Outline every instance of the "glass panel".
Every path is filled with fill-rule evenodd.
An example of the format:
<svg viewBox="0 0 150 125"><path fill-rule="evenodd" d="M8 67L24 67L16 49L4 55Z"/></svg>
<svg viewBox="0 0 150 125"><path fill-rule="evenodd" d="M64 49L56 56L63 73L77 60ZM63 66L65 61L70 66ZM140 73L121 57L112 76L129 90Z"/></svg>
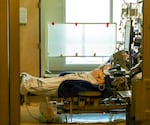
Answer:
<svg viewBox="0 0 150 125"><path fill-rule="evenodd" d="M53 25L49 24L48 27L48 50L49 56L53 56L68 55L75 55L76 52L81 53L82 45L81 47L82 39L82 25L75 26L77 25L73 24L59 24Z"/></svg>
<svg viewBox="0 0 150 125"><path fill-rule="evenodd" d="M116 43L116 24L54 24L56 25L49 24L48 27L48 52L49 56L93 56L108 56L112 55L113 52L114 54Z"/></svg>
<svg viewBox="0 0 150 125"><path fill-rule="evenodd" d="M116 28L115 24L111 24L107 26L107 24L91 24L89 25L85 25L85 29L84 27L85 33L85 45L84 43L85 50L85 54L83 55L93 55L94 53L99 56L108 56L112 55L113 52L114 54L116 43Z"/></svg>

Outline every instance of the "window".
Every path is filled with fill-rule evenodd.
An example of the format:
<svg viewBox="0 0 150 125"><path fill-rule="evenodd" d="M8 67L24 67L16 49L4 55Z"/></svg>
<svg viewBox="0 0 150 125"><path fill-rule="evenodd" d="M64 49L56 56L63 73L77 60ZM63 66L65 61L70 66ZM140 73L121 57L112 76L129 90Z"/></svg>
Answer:
<svg viewBox="0 0 150 125"><path fill-rule="evenodd" d="M77 69L76 66L80 67L78 70L85 67L89 67L92 65L103 63L107 61L109 56L111 56L115 50L116 46L116 41L123 41L122 34L119 29L121 17L122 8L122 4L124 4L124 0L64 0L66 4L60 5L60 2L58 2L56 7L52 7L51 6L51 11L47 11L46 12L47 16L50 12L57 12L52 16L48 16L51 18L44 18L49 23L47 27L48 27L48 33L46 31L46 35L48 34L48 42L46 45L47 49L46 54L48 53L48 68L56 70L62 69L63 71L62 66L66 70L71 70L66 68L67 66L74 67ZM57 28L57 24L52 26L50 20L58 22L64 22L61 24L74 24L70 27L75 27L71 30L69 26L65 27L60 24ZM105 28L104 27L100 34L103 36L98 35L100 30L94 29L90 26L96 24L103 24ZM63 18L59 20L60 15L62 11L65 11ZM112 31L110 31L111 27L111 24L116 24ZM53 34L51 30L58 33L57 35ZM112 35L107 35L108 31ZM104 42L106 38L109 42ZM105 43L100 43L101 40ZM81 24L88 24L86 25L79 25ZM52 11L52 8L56 10ZM105 30L108 30L106 33ZM57 0L53 0L53 2L55 1ZM62 7L60 10L60 6ZM56 41L53 39L57 39ZM49 40L53 40L50 42ZM103 57L106 56L106 58ZM57 16L58 13L58 18ZM84 64L89 64L87 65Z"/></svg>
<svg viewBox="0 0 150 125"><path fill-rule="evenodd" d="M48 24L48 52L49 56L109 56L115 51L116 37L116 24L110 24L107 26L108 25L103 23L91 24L84 24L79 23L81 24L56 24L53 26L52 24Z"/></svg>
<svg viewBox="0 0 150 125"><path fill-rule="evenodd" d="M80 70L82 70L86 68L87 71L90 66L88 65L93 65L93 67L95 67L108 61L110 56L114 53L116 44L116 24L108 24L110 25L103 23L96 23L90 24L86 23L78 24L71 23L67 24L59 24L51 25L53 24L48 24L48 52L49 56L48 57L50 61L49 64L49 68L55 70L56 70L56 67L65 70L69 67L69 69L74 68L70 66L76 66L75 67L75 69L79 68L78 66L81 65Z"/></svg>
<svg viewBox="0 0 150 125"><path fill-rule="evenodd" d="M103 23L110 22L110 0L66 0L66 6L65 4L66 12L66 22L68 23L72 23L76 22L81 23Z"/></svg>
<svg viewBox="0 0 150 125"><path fill-rule="evenodd" d="M109 43L105 41L110 41L111 38L105 37L109 35L103 30L104 32L101 31L97 32L97 31L102 29L98 28L94 28L87 25L88 26L81 28L82 32L83 32L81 41L79 41L78 47L75 48L77 49L81 49L80 51L76 50L78 54L78 55L87 56L93 56L95 52L95 55L98 56L106 56L107 58L99 57L95 58L95 57L82 57L78 58L74 57L66 57L66 64L97 64L104 63L108 57L114 52L115 46L116 39L116 35L114 35L116 31L115 29L116 27L114 29L113 40L115 40L115 41ZM65 13L66 11L66 23L105 23L110 22L110 0L104 0L106 1L100 0L66 0L65 9L66 7ZM99 38L98 36L100 32L101 36ZM109 46L113 48L114 49L110 49ZM106 50L112 50L111 52ZM108 38L110 40L105 40ZM106 44L102 43L105 42ZM94 61L89 61L92 60Z"/></svg>
<svg viewBox="0 0 150 125"><path fill-rule="evenodd" d="M122 6L124 4L123 0L113 0L113 23L114 21L117 25L117 41L121 42L122 40L123 42L123 33L122 35L123 31L121 29L121 20Z"/></svg>

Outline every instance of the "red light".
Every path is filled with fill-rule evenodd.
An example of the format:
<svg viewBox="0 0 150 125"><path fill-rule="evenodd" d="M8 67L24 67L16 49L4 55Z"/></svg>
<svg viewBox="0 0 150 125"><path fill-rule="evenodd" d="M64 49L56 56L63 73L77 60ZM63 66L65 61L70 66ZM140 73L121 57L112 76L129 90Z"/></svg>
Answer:
<svg viewBox="0 0 150 125"><path fill-rule="evenodd" d="M79 23L75 23L75 26L79 25L77 24Z"/></svg>
<svg viewBox="0 0 150 125"><path fill-rule="evenodd" d="M54 27L55 23L54 22L51 23Z"/></svg>
<svg viewBox="0 0 150 125"><path fill-rule="evenodd" d="M106 23L106 27L109 27L109 23Z"/></svg>

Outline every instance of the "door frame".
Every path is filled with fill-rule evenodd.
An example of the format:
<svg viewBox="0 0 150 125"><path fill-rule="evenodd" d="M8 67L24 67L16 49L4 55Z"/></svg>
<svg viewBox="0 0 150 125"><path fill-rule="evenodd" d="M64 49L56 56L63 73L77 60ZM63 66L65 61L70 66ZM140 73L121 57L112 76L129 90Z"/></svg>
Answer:
<svg viewBox="0 0 150 125"><path fill-rule="evenodd" d="M1 59L0 64L0 77L1 75L0 82L0 90L1 88L0 95L1 96L0 103L0 124L11 125L20 125L20 101L19 80L19 74L20 70L19 69L20 65L19 60L20 56L19 53L20 49L19 38L19 1L17 0L0 0L0 55Z"/></svg>

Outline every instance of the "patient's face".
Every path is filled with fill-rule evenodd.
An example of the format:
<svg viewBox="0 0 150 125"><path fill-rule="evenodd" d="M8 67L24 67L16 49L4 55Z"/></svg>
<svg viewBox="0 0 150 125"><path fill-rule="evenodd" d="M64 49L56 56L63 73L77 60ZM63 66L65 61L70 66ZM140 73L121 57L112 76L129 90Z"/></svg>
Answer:
<svg viewBox="0 0 150 125"><path fill-rule="evenodd" d="M105 78L104 70L109 70L107 69L111 68L111 64L107 64L99 68L94 69L91 73L92 76L94 77L98 84L104 84L105 82L104 76Z"/></svg>
<svg viewBox="0 0 150 125"><path fill-rule="evenodd" d="M105 82L104 78L105 74L104 75L103 69L99 68L96 69L91 72L92 77L93 76L94 77L98 84L104 84Z"/></svg>

